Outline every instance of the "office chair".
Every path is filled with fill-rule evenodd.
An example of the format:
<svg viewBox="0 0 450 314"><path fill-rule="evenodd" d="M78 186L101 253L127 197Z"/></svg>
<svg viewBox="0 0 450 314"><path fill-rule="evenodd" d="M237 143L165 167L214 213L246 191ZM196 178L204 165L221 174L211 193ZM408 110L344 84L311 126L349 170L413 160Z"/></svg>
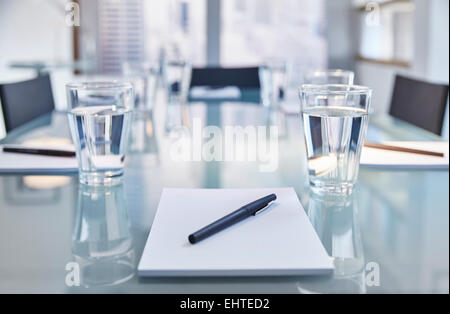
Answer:
<svg viewBox="0 0 450 314"><path fill-rule="evenodd" d="M450 86L446 85L434 84L397 75L395 81L390 110L389 115L405 121L436 134L441 135L448 96Z"/></svg>
<svg viewBox="0 0 450 314"><path fill-rule="evenodd" d="M205 67L207 68L193 68L191 78L190 87L199 86L207 86L221 88L219 87L234 86L238 87L241 89L260 89L259 67L236 68Z"/></svg>
<svg viewBox="0 0 450 314"><path fill-rule="evenodd" d="M25 81L0 85L0 98L6 129L6 133L46 113L48 113L55 109L50 77L48 74L43 74L33 79Z"/></svg>
<svg viewBox="0 0 450 314"><path fill-rule="evenodd" d="M255 102L260 101L261 94L260 68L256 67L236 68L207 67L205 68L192 68L191 79L189 89L200 86L214 88L220 88L230 86L234 86L239 88L241 92L240 102ZM189 97L190 100L196 100L195 98Z"/></svg>

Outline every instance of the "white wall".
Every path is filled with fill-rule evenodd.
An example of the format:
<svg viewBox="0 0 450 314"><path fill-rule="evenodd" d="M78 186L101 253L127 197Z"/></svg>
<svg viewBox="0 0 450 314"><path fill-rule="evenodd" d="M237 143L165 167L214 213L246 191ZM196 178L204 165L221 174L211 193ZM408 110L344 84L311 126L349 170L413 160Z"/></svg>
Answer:
<svg viewBox="0 0 450 314"><path fill-rule="evenodd" d="M429 35L430 37L429 46L427 77L431 80L439 82L449 83L449 0L431 0L430 19L430 30ZM447 103L447 110L444 125L443 136L447 139L449 139L449 107Z"/></svg>
<svg viewBox="0 0 450 314"><path fill-rule="evenodd" d="M26 70L14 70L9 68L8 64L13 61L37 61L66 62L71 60L72 46L71 28L66 25L65 20L65 0L0 0L0 83L17 81L30 78L34 76L34 72ZM0 111L0 138L4 137L4 125L2 116ZM56 96L57 105L60 99Z"/></svg>
<svg viewBox="0 0 450 314"><path fill-rule="evenodd" d="M413 0L416 6L414 21L414 56L410 68L406 68L384 65L374 64L360 61L356 62L355 68L357 83L370 86L374 89L373 108L376 113L384 113L388 111L393 88L394 78L396 73L408 75L417 78L440 83L449 83L449 0ZM444 125L443 137L449 139L448 122L448 107Z"/></svg>
<svg viewBox="0 0 450 314"><path fill-rule="evenodd" d="M66 25L65 20L66 14L64 4L65 0L0 0L0 34L1 38L0 61L0 65L4 66L9 62L13 60L28 61L38 60L69 61L71 56L71 28Z"/></svg>
<svg viewBox="0 0 450 314"><path fill-rule="evenodd" d="M431 0L430 38L429 61L429 66L428 73L429 77L436 80L448 82L449 80L449 0Z"/></svg>

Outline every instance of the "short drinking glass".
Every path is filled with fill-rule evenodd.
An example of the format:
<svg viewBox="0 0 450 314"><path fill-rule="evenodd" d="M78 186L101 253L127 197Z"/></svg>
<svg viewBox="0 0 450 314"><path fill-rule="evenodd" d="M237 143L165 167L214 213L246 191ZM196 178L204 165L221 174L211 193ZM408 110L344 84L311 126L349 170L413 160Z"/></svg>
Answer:
<svg viewBox="0 0 450 314"><path fill-rule="evenodd" d="M314 193L323 194L346 195L351 194L358 175L361 151L365 140L368 123L368 116L371 99L371 89L367 87L351 85L303 85L300 89L301 108L307 155L310 186Z"/></svg>
<svg viewBox="0 0 450 314"><path fill-rule="evenodd" d="M88 83L75 83L66 85L67 98L69 109L68 115L69 123L78 161L80 182L89 185L114 185L120 183L123 172L131 119L134 97L133 88L130 83L112 82L92 82Z"/></svg>

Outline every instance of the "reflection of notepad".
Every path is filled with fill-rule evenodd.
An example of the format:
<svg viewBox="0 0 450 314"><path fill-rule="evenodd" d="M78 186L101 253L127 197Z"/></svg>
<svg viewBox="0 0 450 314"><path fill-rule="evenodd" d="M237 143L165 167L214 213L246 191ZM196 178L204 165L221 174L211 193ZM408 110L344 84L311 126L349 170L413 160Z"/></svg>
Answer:
<svg viewBox="0 0 450 314"><path fill-rule="evenodd" d="M333 270L332 262L322 245L296 195L292 188L275 189L164 189L159 205L138 269L140 276L276 276L326 274ZM188 243L188 235L248 203L274 192L278 197L268 210L254 217L249 218L194 245Z"/></svg>
<svg viewBox="0 0 450 314"><path fill-rule="evenodd" d="M444 153L446 157L438 157L402 152L397 152L386 150L364 147L361 156L361 167L376 167L399 168L447 169L449 166L449 142L384 142L383 144L430 151Z"/></svg>
<svg viewBox="0 0 450 314"><path fill-rule="evenodd" d="M58 173L65 172L63 173L77 172L78 170L77 161L75 157L59 157L35 155L14 153L4 153L0 145L0 173ZM61 147L54 147L30 146L18 145L21 147L28 147L54 149L64 149L73 150L73 146Z"/></svg>

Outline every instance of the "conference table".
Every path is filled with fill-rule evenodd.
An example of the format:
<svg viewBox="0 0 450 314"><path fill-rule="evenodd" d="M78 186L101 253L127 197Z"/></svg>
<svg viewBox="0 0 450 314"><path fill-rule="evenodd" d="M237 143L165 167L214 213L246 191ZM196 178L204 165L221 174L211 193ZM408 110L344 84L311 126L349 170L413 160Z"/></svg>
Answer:
<svg viewBox="0 0 450 314"><path fill-rule="evenodd" d="M357 187L351 196L337 199L314 195L308 188L305 148L299 114L248 102L233 102L216 100L178 105L157 104L152 113L135 114L132 127L123 183L113 187L92 187L78 184L77 173L0 174L0 293L180 293L184 294L231 293L449 293L449 170L406 170L361 168ZM140 278L136 270L148 236L163 188L269 188L293 187L328 253L335 261L336 269L333 275L304 277L238 277ZM198 123L207 126L277 127L278 133L276 140L278 156L275 166L269 171L260 171L263 160L235 161L175 160L170 150L181 133L194 127ZM63 112L54 112L38 118L9 133L0 144L30 141L71 139L66 116ZM386 115L373 115L370 120L367 138L371 141L441 141L440 137ZM248 142L247 146L255 147L256 143ZM193 143L187 138L187 148Z"/></svg>

